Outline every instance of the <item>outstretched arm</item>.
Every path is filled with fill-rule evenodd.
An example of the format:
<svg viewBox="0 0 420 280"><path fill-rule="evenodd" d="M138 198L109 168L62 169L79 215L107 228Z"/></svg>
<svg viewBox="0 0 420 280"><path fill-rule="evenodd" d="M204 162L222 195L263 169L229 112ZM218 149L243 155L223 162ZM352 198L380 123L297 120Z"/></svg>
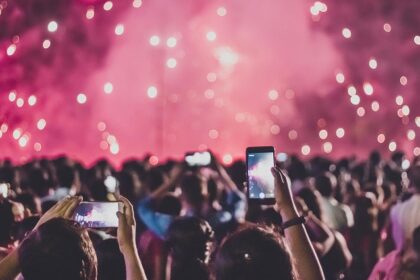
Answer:
<svg viewBox="0 0 420 280"><path fill-rule="evenodd" d="M147 279L142 265L139 257L135 240L135 229L136 227L133 207L129 200L122 196L119 196L119 200L124 206L123 212L119 212L117 213L119 221L117 236L119 246L120 250L123 255L125 264L127 280L145 280Z"/></svg>
<svg viewBox="0 0 420 280"><path fill-rule="evenodd" d="M285 233L286 241L289 246L294 264L298 275L298 279L309 279L313 280L324 279L323 272L318 259L308 237L305 227L301 224L286 228ZM277 167L272 168L272 172L275 178L276 196L276 202L278 210L285 222L299 217L296 207L294 203L290 188L285 176Z"/></svg>

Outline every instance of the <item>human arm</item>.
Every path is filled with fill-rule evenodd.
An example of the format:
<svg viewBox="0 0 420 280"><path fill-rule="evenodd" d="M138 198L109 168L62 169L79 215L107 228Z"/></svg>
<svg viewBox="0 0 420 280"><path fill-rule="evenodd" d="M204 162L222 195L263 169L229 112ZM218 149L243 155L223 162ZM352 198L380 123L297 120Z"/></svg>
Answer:
<svg viewBox="0 0 420 280"><path fill-rule="evenodd" d="M123 212L118 212L117 214L119 222L118 226L117 237L120 250L123 255L125 264L126 274L126 280L145 280L147 279L142 265L138 254L135 239L135 230L136 226L133 207L129 200L122 196L119 196L118 200L124 205Z"/></svg>
<svg viewBox="0 0 420 280"><path fill-rule="evenodd" d="M54 218L60 217L64 218L69 219L73 216L74 211L77 206L81 201L81 197L67 197L57 203L41 217L34 229L34 230L38 229L41 225L50 220ZM14 250L0 262L0 279L5 280L11 280L15 279L20 272L18 252L18 248Z"/></svg>
<svg viewBox="0 0 420 280"><path fill-rule="evenodd" d="M166 181L148 196L151 199L157 199L163 196L165 193L176 185L184 172L185 168L184 164L180 163L180 164L175 165L172 169L170 173L169 179Z"/></svg>
<svg viewBox="0 0 420 280"><path fill-rule="evenodd" d="M136 207L137 212L141 219L147 227L150 230L163 240L166 236L166 233L170 225L175 218L175 217L170 215L157 212L153 209L152 204L152 198L147 198L140 201Z"/></svg>
<svg viewBox="0 0 420 280"><path fill-rule="evenodd" d="M313 280L324 279L323 272L318 259L307 235L305 227L301 224L286 228L285 233L286 241L290 249L291 255L298 275L298 279L309 279ZM275 178L275 191L277 208L284 221L288 221L299 217L298 212L294 203L289 184L285 176L277 167L272 168L272 172Z"/></svg>
<svg viewBox="0 0 420 280"><path fill-rule="evenodd" d="M230 191L235 192L240 192L236 185L231 178L224 167L222 165L212 153L211 152L212 160L212 164L213 168L217 173L219 175L220 179L225 187Z"/></svg>

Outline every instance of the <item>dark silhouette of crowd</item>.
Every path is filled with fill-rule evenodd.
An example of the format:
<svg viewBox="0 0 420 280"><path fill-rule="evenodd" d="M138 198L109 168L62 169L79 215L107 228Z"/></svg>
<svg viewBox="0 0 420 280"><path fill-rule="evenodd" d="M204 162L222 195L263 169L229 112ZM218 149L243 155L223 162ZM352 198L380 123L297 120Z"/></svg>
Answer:
<svg viewBox="0 0 420 280"><path fill-rule="evenodd" d="M204 279L228 280L281 279L420 279L420 158L395 151L389 159L374 151L365 159L350 157L334 160L319 156L304 160L294 155L283 157L272 170L276 187L276 205L264 205L249 202L246 193L246 167L244 161L238 160L227 166L220 163L216 156L212 155L211 164L203 167L189 166L182 160L169 160L158 165L148 156L142 159L129 159L116 168L103 158L89 167L66 156L36 159L18 165L7 159L0 160L0 279L47 280L51 279L78 280L167 279L175 280ZM123 207L117 214L119 223L117 228L83 228L72 219L76 208L83 201L119 201Z"/></svg>

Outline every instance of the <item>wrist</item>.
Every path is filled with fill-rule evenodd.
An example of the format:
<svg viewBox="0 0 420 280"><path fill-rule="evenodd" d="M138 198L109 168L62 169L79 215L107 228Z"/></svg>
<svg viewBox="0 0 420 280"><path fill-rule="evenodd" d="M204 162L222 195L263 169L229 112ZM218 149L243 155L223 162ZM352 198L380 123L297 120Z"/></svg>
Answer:
<svg viewBox="0 0 420 280"><path fill-rule="evenodd" d="M299 214L294 204L293 203L289 204L281 204L277 203L277 207L280 214L283 219L284 220L288 220L293 219L299 217Z"/></svg>
<svg viewBox="0 0 420 280"><path fill-rule="evenodd" d="M124 246L120 248L120 250L124 257L131 257L136 254L137 254L137 249L134 243L129 245L124 245Z"/></svg>

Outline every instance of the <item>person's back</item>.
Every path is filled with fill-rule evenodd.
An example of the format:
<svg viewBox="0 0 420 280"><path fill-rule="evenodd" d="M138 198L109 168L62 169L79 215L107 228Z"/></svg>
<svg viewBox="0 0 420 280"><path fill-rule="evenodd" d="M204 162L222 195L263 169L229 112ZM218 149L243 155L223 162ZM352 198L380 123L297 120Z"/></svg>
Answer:
<svg viewBox="0 0 420 280"><path fill-rule="evenodd" d="M317 177L316 176L315 185L322 197L320 198L321 207L325 220L328 226L336 230L344 230L345 228L353 226L354 220L352 212L348 206L340 203L333 197L334 189L330 177L326 175L322 175Z"/></svg>
<svg viewBox="0 0 420 280"><path fill-rule="evenodd" d="M406 248L402 249L398 249L391 252L383 258L378 261L370 275L368 280L375 280L379 279L384 280L403 280L420 279L420 227L417 227L413 232L412 236L407 244Z"/></svg>
<svg viewBox="0 0 420 280"><path fill-rule="evenodd" d="M95 280L97 275L96 258L96 254L86 230L79 227L75 222L61 218L55 218L43 224L36 230L31 233L22 243L18 250L19 261L23 276L25 280L54 280L58 279L65 280Z"/></svg>
<svg viewBox="0 0 420 280"><path fill-rule="evenodd" d="M171 265L170 280L193 280L198 279L202 280L209 279L209 274L208 265L214 234L214 233L210 225L204 220L194 217L183 217L174 221L168 230L167 243L169 251L169 264Z"/></svg>
<svg viewBox="0 0 420 280"><path fill-rule="evenodd" d="M392 231L395 244L397 249L401 249L406 239L410 238L415 228L420 225L420 215L418 214L420 211L420 166L414 166L410 172L410 180L415 192L413 196L409 199L401 203L396 204L391 210L391 214L390 214L392 226Z"/></svg>

